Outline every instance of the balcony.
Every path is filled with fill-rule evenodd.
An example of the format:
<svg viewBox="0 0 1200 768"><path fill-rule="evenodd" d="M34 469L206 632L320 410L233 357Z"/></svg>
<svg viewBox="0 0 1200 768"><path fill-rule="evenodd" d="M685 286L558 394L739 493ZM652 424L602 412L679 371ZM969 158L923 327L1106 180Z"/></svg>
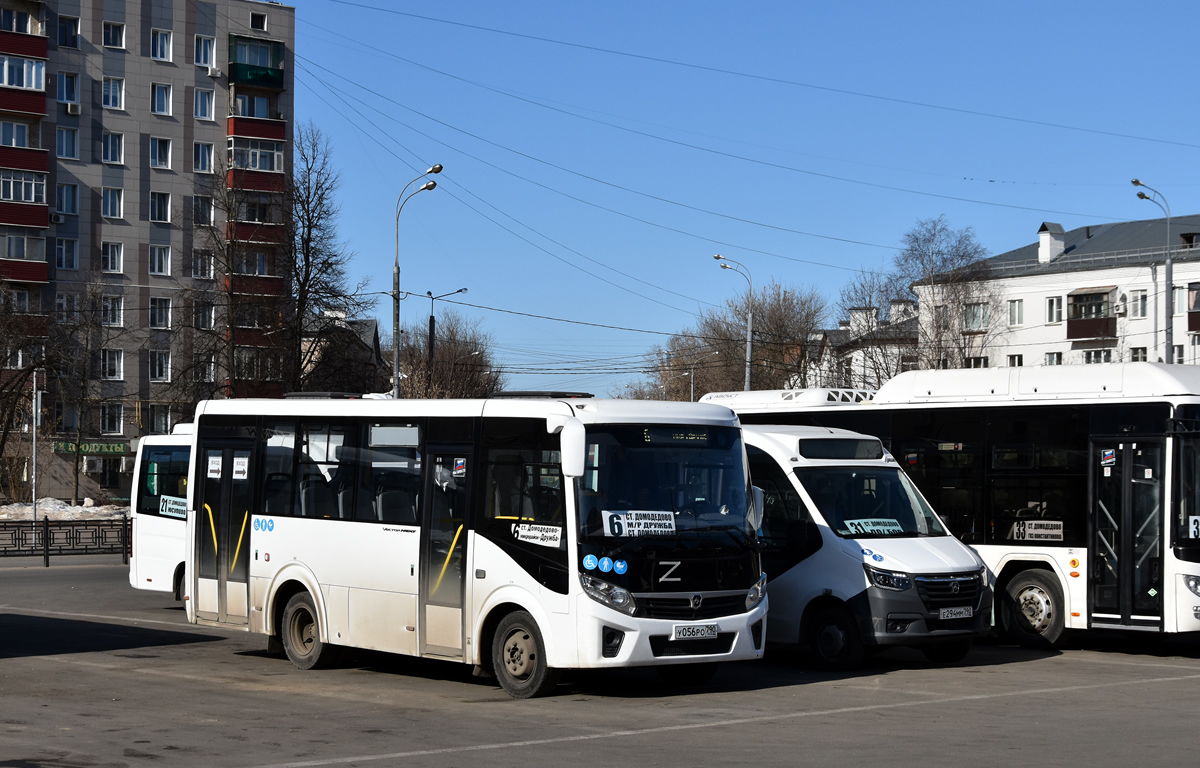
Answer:
<svg viewBox="0 0 1200 768"><path fill-rule="evenodd" d="M10 169L46 173L48 169L48 150L44 149L7 146L0 146L0 167Z"/></svg>
<svg viewBox="0 0 1200 768"><path fill-rule="evenodd" d="M282 141L286 141L287 124L286 120L237 116L229 116L227 123L227 136L234 136Z"/></svg>
<svg viewBox="0 0 1200 768"><path fill-rule="evenodd" d="M278 244L283 242L286 238L286 230L284 225L276 223L254 222L236 222L231 225L230 239L240 242L249 243L261 243Z"/></svg>
<svg viewBox="0 0 1200 768"><path fill-rule="evenodd" d="M0 54L9 54L33 58L47 59L47 38L43 36L9 31L0 31Z"/></svg>
<svg viewBox="0 0 1200 768"><path fill-rule="evenodd" d="M235 168L228 171L227 182L228 188L250 191L275 192L284 192L285 177L283 173Z"/></svg>
<svg viewBox="0 0 1200 768"><path fill-rule="evenodd" d="M39 314L24 314L16 316L16 326L14 330L19 334L25 337L48 337L48 320L47 316Z"/></svg>
<svg viewBox="0 0 1200 768"><path fill-rule="evenodd" d="M1187 314L1187 329L1189 333L1200 333L1200 311L1189 311Z"/></svg>
<svg viewBox="0 0 1200 768"><path fill-rule="evenodd" d="M37 283L44 284L48 283L48 266L45 261L27 260L0 258L0 281L26 283Z"/></svg>
<svg viewBox="0 0 1200 768"><path fill-rule="evenodd" d="M236 274L231 277L232 293L243 295L284 296L286 281L278 277L262 275L250 275Z"/></svg>
<svg viewBox="0 0 1200 768"><path fill-rule="evenodd" d="M230 63L229 68L229 79L231 84L244 85L263 89L284 90L284 69L237 63Z"/></svg>
<svg viewBox="0 0 1200 768"><path fill-rule="evenodd" d="M45 204L0 201L0 224L44 229L49 226L49 207Z"/></svg>
<svg viewBox="0 0 1200 768"><path fill-rule="evenodd" d="M6 87L0 87L0 95L2 95L3 109L8 112L19 113L42 116L47 116L47 96L45 92L40 91Z"/></svg>
<svg viewBox="0 0 1200 768"><path fill-rule="evenodd" d="M1110 339L1115 339L1117 335L1116 317L1090 317L1077 319L1071 318L1066 321L1067 340Z"/></svg>

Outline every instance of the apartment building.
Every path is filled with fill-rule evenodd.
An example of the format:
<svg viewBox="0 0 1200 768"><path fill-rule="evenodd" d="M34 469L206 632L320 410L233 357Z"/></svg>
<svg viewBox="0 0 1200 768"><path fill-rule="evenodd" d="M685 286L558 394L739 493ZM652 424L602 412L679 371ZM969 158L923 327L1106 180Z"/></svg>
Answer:
<svg viewBox="0 0 1200 768"><path fill-rule="evenodd" d="M0 277L10 320L18 314L35 341L10 342L4 365L10 375L45 360L43 413L53 431L38 484L41 496L128 498L136 441L144 435L169 432L198 399L215 395L272 394L280 389L270 330L289 291L282 256L288 233L284 201L293 127L294 8L255 0L107 0L103 2L0 0L0 133ZM5 452L10 467L21 459L12 444Z"/></svg>

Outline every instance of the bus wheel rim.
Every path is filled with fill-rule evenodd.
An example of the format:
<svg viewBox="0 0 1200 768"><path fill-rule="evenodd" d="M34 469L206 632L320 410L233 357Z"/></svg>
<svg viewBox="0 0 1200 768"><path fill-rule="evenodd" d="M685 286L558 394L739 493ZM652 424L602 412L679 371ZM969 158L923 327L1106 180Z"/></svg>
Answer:
<svg viewBox="0 0 1200 768"><path fill-rule="evenodd" d="M527 678L534 670L536 663L536 646L530 633L523 628L517 627L510 633L503 646L503 658L504 666L510 677L520 680Z"/></svg>
<svg viewBox="0 0 1200 768"><path fill-rule="evenodd" d="M1046 591L1039 587L1030 585L1024 588L1018 593L1017 602L1021 612L1026 618L1033 630L1039 633L1044 632L1053 621L1053 603Z"/></svg>

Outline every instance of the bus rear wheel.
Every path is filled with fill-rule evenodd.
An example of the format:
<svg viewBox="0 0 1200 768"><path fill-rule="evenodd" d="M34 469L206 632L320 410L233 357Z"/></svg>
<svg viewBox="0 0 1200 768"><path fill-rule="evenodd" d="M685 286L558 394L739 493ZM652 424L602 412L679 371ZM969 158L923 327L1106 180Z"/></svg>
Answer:
<svg viewBox="0 0 1200 768"><path fill-rule="evenodd" d="M300 592L292 597L285 607L280 634L284 650L291 661L297 668L306 670L327 667L336 662L337 650L335 646L320 641L320 629L316 608L311 596L306 592Z"/></svg>
<svg viewBox="0 0 1200 768"><path fill-rule="evenodd" d="M1031 569L1019 573L1009 581L1002 596L1000 616L1003 628L1008 637L1023 647L1045 649L1054 648L1061 644L1065 634L1065 604L1061 587L1053 574L1043 570Z"/></svg>
<svg viewBox="0 0 1200 768"><path fill-rule="evenodd" d="M502 688L512 697L524 699L543 696L552 691L558 682L560 671L548 666L544 640L536 623L531 615L524 611L515 611L502 618L495 632L492 651L495 675Z"/></svg>

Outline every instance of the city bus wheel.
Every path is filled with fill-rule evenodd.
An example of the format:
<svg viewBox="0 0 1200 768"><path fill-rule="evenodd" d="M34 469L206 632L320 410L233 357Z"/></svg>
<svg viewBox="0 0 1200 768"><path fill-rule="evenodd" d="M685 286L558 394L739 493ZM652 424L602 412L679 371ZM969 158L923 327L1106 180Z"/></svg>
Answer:
<svg viewBox="0 0 1200 768"><path fill-rule="evenodd" d="M1000 616L1003 628L1008 637L1023 647L1047 649L1059 646L1065 634L1065 604L1061 587L1053 574L1046 571L1033 569L1021 572L1009 582L1002 596Z"/></svg>
<svg viewBox="0 0 1200 768"><path fill-rule="evenodd" d="M297 668L306 670L326 667L335 662L336 648L320 640L320 628L314 603L310 595L304 591L293 596L288 602L284 612L280 632L284 649L288 657Z"/></svg>
<svg viewBox="0 0 1200 768"><path fill-rule="evenodd" d="M502 688L513 698L531 698L546 695L558 684L559 670L548 667L544 642L539 629L532 616L524 611L516 611L505 616L500 622L495 632L492 651L495 674Z"/></svg>
<svg viewBox="0 0 1200 768"><path fill-rule="evenodd" d="M857 625L852 615L845 608L837 607L824 609L814 617L809 626L808 637L809 648L817 667L826 671L843 671L856 668L861 662L864 654L864 649Z"/></svg>
<svg viewBox="0 0 1200 768"><path fill-rule="evenodd" d="M963 660L971 650L973 643L972 637L964 639L939 642L935 644L924 645L919 648L928 661L939 664L957 663Z"/></svg>

